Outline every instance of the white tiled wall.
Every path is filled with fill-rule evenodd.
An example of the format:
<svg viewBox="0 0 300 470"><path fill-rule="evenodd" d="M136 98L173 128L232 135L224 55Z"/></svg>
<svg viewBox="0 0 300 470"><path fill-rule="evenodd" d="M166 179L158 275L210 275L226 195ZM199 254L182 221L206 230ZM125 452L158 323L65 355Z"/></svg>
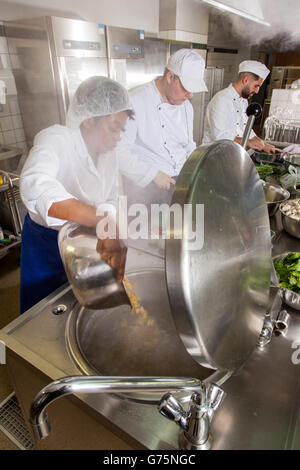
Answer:
<svg viewBox="0 0 300 470"><path fill-rule="evenodd" d="M7 145L24 149L24 153L27 153L27 148L22 119L20 112L17 95L6 95L6 104L0 104L0 145ZM8 52L7 42L6 37L0 36L0 69L4 68L11 69L12 65L10 56Z"/></svg>

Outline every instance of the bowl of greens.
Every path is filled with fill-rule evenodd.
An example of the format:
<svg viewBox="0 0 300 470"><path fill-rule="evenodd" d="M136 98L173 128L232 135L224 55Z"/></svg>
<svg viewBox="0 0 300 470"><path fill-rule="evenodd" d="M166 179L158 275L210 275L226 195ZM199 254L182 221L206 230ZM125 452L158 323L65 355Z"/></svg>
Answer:
<svg viewBox="0 0 300 470"><path fill-rule="evenodd" d="M275 269L279 284L284 294L284 300L287 305L297 310L300 310L300 252L288 252L273 258L274 267Z"/></svg>
<svg viewBox="0 0 300 470"><path fill-rule="evenodd" d="M285 165L281 164L274 165L268 164L260 165L260 166L256 165L256 169L258 173L261 180L269 182L280 182L280 178L289 172Z"/></svg>
<svg viewBox="0 0 300 470"><path fill-rule="evenodd" d="M272 175L273 173L273 167L270 165L260 165L262 166L257 166L256 169L259 175L260 179L265 180L266 177Z"/></svg>

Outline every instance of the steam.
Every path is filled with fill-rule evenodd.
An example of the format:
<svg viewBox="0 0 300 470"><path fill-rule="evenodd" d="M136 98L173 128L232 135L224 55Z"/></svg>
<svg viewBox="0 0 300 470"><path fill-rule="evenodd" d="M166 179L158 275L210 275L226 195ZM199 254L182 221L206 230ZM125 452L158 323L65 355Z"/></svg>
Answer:
<svg viewBox="0 0 300 470"><path fill-rule="evenodd" d="M260 4L265 20L271 24L271 27L266 27L251 21L242 18L232 14L220 13L216 13L218 26L226 18L230 26L232 39L238 39L240 43L246 46L264 46L272 50L280 52L295 50L300 50L300 4L299 0L287 0L283 2L280 0L260 0ZM228 28L228 24L222 28Z"/></svg>

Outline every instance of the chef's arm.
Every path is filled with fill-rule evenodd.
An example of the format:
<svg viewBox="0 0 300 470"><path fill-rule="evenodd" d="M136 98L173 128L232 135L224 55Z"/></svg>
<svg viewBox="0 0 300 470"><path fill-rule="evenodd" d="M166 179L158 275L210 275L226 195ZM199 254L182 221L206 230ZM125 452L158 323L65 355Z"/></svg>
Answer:
<svg viewBox="0 0 300 470"><path fill-rule="evenodd" d="M76 199L69 199L58 202L54 202L49 209L48 216L51 217L71 221L84 226L91 227L95 227L100 219L100 217L96 215L96 208L92 206L82 202Z"/></svg>
<svg viewBox="0 0 300 470"><path fill-rule="evenodd" d="M160 188L165 189L169 189L171 184L175 184L175 181L168 175L160 171L154 166L139 159L140 158L131 151L137 136L137 128L135 120L127 120L126 131L122 134L121 139L116 149L119 168L120 172L140 187L145 187L152 182L156 184Z"/></svg>
<svg viewBox="0 0 300 470"><path fill-rule="evenodd" d="M247 143L247 149L253 149L261 152L262 151L264 150L265 145L263 141L259 137L255 136L251 138L250 138ZM241 137L235 137L234 141L241 145L242 143L243 138Z"/></svg>
<svg viewBox="0 0 300 470"><path fill-rule="evenodd" d="M275 153L275 147L265 142L257 136L256 135L247 141L247 149L251 149L256 150L260 152L264 152L269 154L271 153ZM233 140L241 145L242 141L242 137L237 137Z"/></svg>
<svg viewBox="0 0 300 470"><path fill-rule="evenodd" d="M175 180L171 178L168 174L162 172L153 166L149 164L139 160L137 156L128 150L123 149L119 149L118 153L119 169L121 173L132 181L136 184L141 187L146 187L152 182L156 184L156 186L162 189L169 189L171 184L175 184Z"/></svg>

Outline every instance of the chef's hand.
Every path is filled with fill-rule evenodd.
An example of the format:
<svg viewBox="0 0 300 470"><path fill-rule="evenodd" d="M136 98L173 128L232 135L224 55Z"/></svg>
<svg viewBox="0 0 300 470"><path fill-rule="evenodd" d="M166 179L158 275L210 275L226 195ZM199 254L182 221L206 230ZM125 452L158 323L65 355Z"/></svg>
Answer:
<svg viewBox="0 0 300 470"><path fill-rule="evenodd" d="M247 145L250 149L251 148L260 152L263 152L265 149L265 144L263 140L256 136L251 139L250 138Z"/></svg>
<svg viewBox="0 0 300 470"><path fill-rule="evenodd" d="M268 154L275 154L276 152L276 148L272 145L268 144L265 142L264 152Z"/></svg>
<svg viewBox="0 0 300 470"><path fill-rule="evenodd" d="M162 189L169 190L171 185L171 184L175 185L176 181L168 175L160 171L159 170L156 176L153 181L158 187Z"/></svg>
<svg viewBox="0 0 300 470"><path fill-rule="evenodd" d="M283 149L283 154L290 153L300 153L300 145L294 144L291 145Z"/></svg>
<svg viewBox="0 0 300 470"><path fill-rule="evenodd" d="M123 240L106 238L107 239L98 239L96 251L100 253L102 259L112 268L116 270L117 274L117 280L120 284L122 282L124 277L126 260L127 252L127 248L122 241Z"/></svg>

